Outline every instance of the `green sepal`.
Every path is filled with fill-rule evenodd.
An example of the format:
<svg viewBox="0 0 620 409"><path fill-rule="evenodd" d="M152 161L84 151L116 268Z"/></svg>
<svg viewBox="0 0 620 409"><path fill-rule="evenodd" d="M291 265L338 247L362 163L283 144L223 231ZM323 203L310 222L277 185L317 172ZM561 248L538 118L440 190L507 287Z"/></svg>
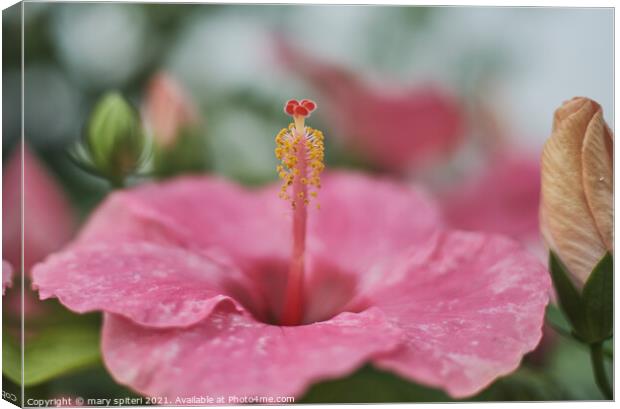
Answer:
<svg viewBox="0 0 620 409"><path fill-rule="evenodd" d="M549 303L546 309L545 317L547 324L551 326L556 332L572 337L572 328L571 324L567 319L565 315L555 304Z"/></svg>
<svg viewBox="0 0 620 409"><path fill-rule="evenodd" d="M552 279L561 309L568 319L572 326L574 335L578 338L585 340L588 333L588 323L586 317L584 304L581 295L573 284L566 269L555 253L551 251L549 258L549 267Z"/></svg>
<svg viewBox="0 0 620 409"><path fill-rule="evenodd" d="M601 342L611 337L613 328L613 256L607 252L594 268L584 286L582 296L586 318L589 324L589 342Z"/></svg>
<svg viewBox="0 0 620 409"><path fill-rule="evenodd" d="M575 338L585 343L590 344L598 343L610 338L613 330L613 257L608 253L599 261L592 271L581 293L574 286L565 267L554 253L550 251L549 268L561 309L571 324Z"/></svg>

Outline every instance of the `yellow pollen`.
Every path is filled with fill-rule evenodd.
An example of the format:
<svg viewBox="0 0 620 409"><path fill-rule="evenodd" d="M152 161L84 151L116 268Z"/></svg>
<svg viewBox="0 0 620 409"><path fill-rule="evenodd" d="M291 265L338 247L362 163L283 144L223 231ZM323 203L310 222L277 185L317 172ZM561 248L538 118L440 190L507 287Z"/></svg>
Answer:
<svg viewBox="0 0 620 409"><path fill-rule="evenodd" d="M296 199L289 194L289 188L296 182L319 189L321 185L320 176L325 167L324 162L324 134L320 131L303 125L305 121L296 119L295 123L290 123L288 127L281 130L275 137L276 148L274 152L277 159L282 162L275 168L283 182L279 196L283 199L291 202L292 206L296 207ZM315 201L318 192L313 191L306 195L302 192L298 193L300 203L308 205L311 197ZM302 149L305 156L305 177L300 177L301 171L299 161L299 154L298 149Z"/></svg>

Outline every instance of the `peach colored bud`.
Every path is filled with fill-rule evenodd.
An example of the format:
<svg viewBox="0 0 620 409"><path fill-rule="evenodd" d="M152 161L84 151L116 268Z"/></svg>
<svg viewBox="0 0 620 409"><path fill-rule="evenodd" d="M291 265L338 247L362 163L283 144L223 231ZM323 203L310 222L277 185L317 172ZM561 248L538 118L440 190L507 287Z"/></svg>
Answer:
<svg viewBox="0 0 620 409"><path fill-rule="evenodd" d="M578 288L582 288L593 268L607 251L613 252L613 135L603 118L602 110L599 104L587 98L575 97L558 108L555 113L552 133L545 145L542 157L542 180L540 218L542 234L549 248L556 252L567 268Z"/></svg>
<svg viewBox="0 0 620 409"><path fill-rule="evenodd" d="M157 73L150 81L148 86L146 98L143 108L143 114L146 126L153 137L157 145L164 147L168 147L173 145L179 135L182 128L187 125L192 125L198 121L198 115L195 107L192 101L185 93L183 89L174 78L165 73Z"/></svg>

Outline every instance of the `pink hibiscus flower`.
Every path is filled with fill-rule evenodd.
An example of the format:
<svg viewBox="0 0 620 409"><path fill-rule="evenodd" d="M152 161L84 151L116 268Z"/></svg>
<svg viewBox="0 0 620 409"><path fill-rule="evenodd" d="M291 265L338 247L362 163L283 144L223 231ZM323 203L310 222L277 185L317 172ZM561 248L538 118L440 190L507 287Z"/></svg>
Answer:
<svg viewBox="0 0 620 409"><path fill-rule="evenodd" d="M497 377L516 370L523 355L539 343L550 281L544 267L512 240L501 236L444 230L436 205L425 192L385 179L344 172L323 173L323 134L304 125L304 120L316 106L310 101L291 101L285 109L295 121L275 137L283 185L251 191L216 177L185 177L114 193L94 213L75 242L33 269L34 283L42 298L55 297L74 312L105 311L101 343L104 362L114 379L143 394L166 397L169 404L195 396L299 396L315 381L344 376L368 362L417 382L442 388L455 397L474 395ZM320 187L321 210L314 205Z"/></svg>
<svg viewBox="0 0 620 409"><path fill-rule="evenodd" d="M321 61L306 55L280 39L277 43L278 54L286 65L309 82L327 107L327 118L337 130L337 135L341 136L369 160L385 170L400 172L422 167L442 158L460 143L464 134L464 115L461 107L452 95L434 86L427 86L404 89L400 87L390 92L385 84L380 87L373 87L344 68Z"/></svg>

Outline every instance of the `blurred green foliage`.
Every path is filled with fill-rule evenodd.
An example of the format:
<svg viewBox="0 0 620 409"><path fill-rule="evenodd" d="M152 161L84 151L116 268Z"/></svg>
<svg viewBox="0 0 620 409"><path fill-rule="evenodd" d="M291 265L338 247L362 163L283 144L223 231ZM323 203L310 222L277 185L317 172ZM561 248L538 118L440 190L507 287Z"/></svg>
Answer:
<svg viewBox="0 0 620 409"><path fill-rule="evenodd" d="M519 369L512 374L499 379L474 397L461 401L521 401L600 400L604 399L592 378L588 350L573 340L559 337L546 357L543 366L533 365L526 361ZM328 402L341 403L422 402L457 402L442 391L409 382L395 375L366 366L347 378L319 383L311 388L301 401L303 403L324 403Z"/></svg>
<svg viewBox="0 0 620 409"><path fill-rule="evenodd" d="M43 383L57 377L100 364L99 336L101 321L99 314L91 314L77 315L67 310L55 300L39 301L35 299L36 295L27 289L25 305L28 305L24 321L23 384L29 387ZM7 305L3 311L3 375L15 383L20 383L22 378L22 358L20 346L22 340L20 334L21 322L18 311ZM14 302L19 298L19 282L11 295Z"/></svg>

